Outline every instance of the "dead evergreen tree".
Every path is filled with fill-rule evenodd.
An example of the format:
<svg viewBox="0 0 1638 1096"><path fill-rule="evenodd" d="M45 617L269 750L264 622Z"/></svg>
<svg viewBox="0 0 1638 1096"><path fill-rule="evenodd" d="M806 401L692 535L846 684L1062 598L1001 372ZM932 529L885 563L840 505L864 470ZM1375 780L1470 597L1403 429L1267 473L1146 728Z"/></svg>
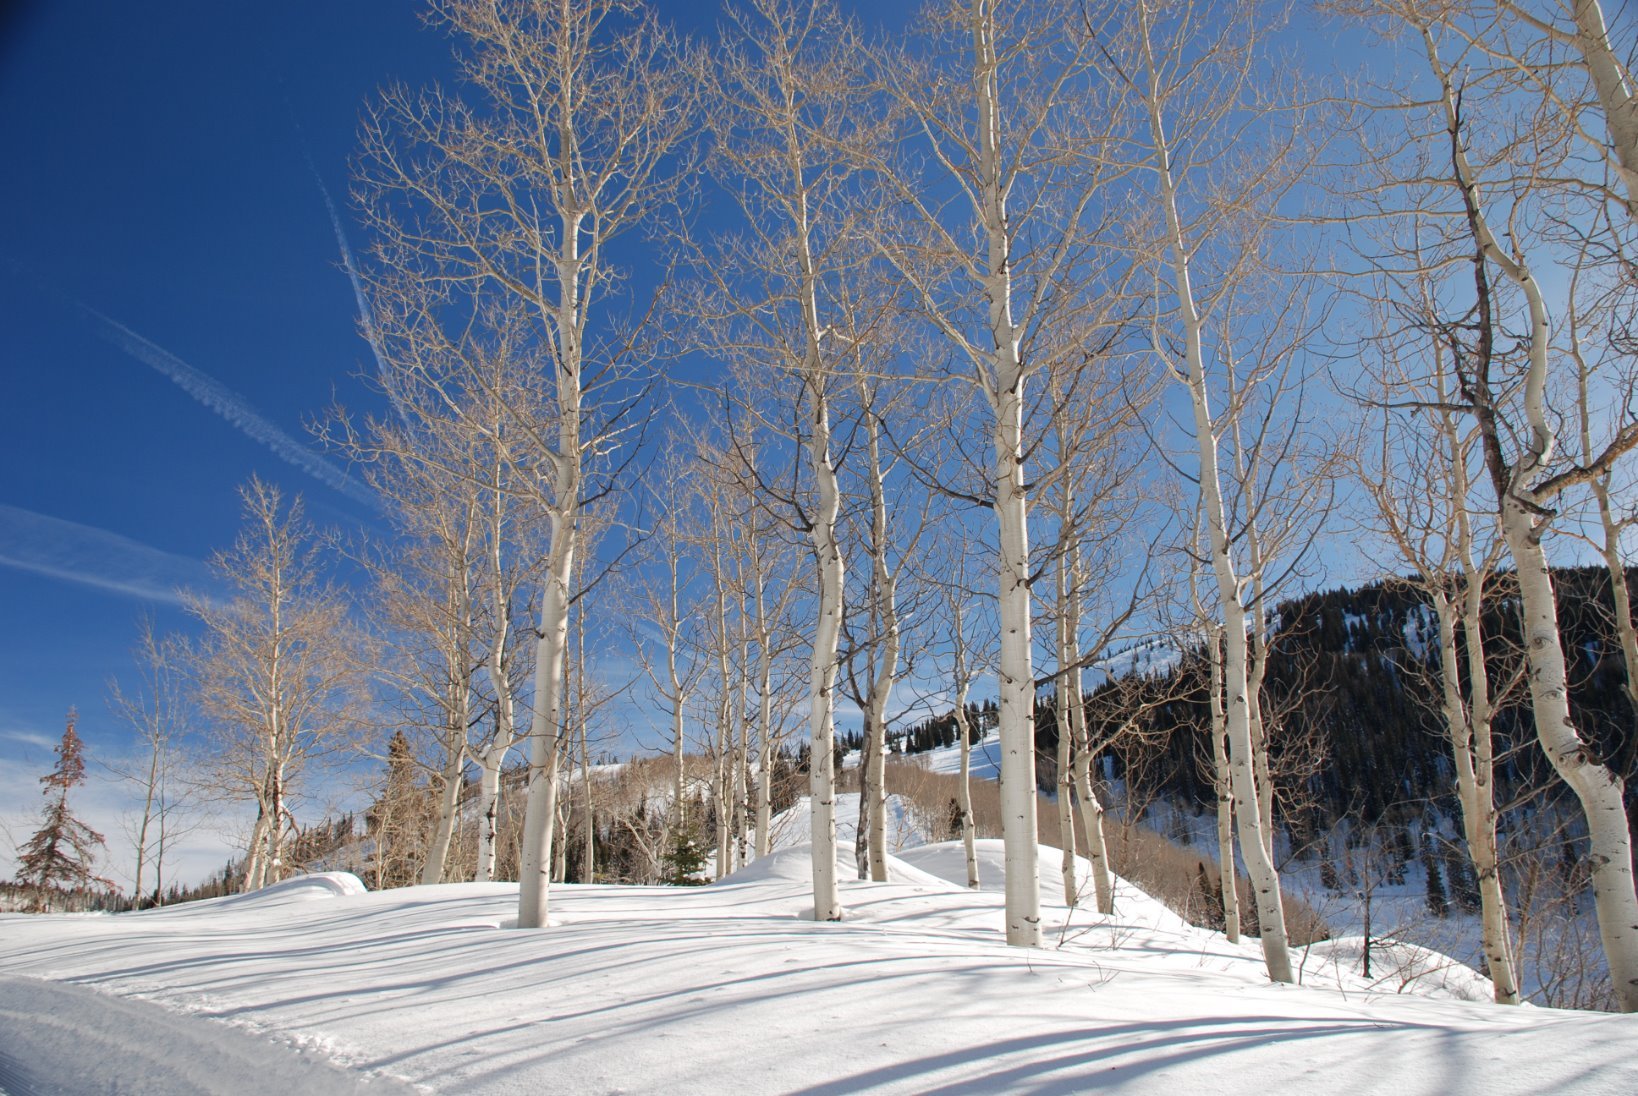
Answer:
<svg viewBox="0 0 1638 1096"><path fill-rule="evenodd" d="M54 751L58 759L52 771L39 780L49 801L43 810L40 828L19 848L15 882L29 894L33 911L46 912L52 895L69 889L112 888L112 884L93 873L97 850L105 846L104 837L72 815L68 806L68 793L85 781L84 746L76 731L77 712L70 708L64 733Z"/></svg>

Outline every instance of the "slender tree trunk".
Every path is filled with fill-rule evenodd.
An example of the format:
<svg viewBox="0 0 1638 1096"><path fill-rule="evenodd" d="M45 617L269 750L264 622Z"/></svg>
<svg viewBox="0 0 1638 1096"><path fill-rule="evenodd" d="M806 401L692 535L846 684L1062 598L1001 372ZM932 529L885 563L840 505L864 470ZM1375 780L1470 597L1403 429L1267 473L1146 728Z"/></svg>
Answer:
<svg viewBox="0 0 1638 1096"><path fill-rule="evenodd" d="M558 811L560 736L560 707L575 534L573 518L560 510L551 514L552 540L548 561L548 573L542 602L535 677L535 708L529 734L530 770L519 872L519 928L543 928L547 923L551 861ZM573 498L578 491L578 475L560 475L570 490L557 496Z"/></svg>
<svg viewBox="0 0 1638 1096"><path fill-rule="evenodd" d="M1568 678L1556 616L1556 598L1546 555L1532 526L1532 514L1511 494L1502 505L1502 525L1517 567L1531 695L1539 739L1552 765L1580 800L1587 823L1592 886L1597 918L1615 992L1623 1011L1638 1011L1638 897L1634 883L1631 838L1625 806L1623 781L1598 759L1574 728L1568 703Z"/></svg>
<svg viewBox="0 0 1638 1096"><path fill-rule="evenodd" d="M458 815L460 795L464 785L465 745L451 752L441 778L437 816L433 839L422 872L421 883L425 885L442 883ZM465 736L465 713L463 704L461 735Z"/></svg>
<svg viewBox="0 0 1638 1096"><path fill-rule="evenodd" d="M510 736L508 729L503 736L498 730L496 740L482 755L481 759L477 807L479 816L476 873L476 882L488 882L494 879L495 873L502 770Z"/></svg>
<svg viewBox="0 0 1638 1096"><path fill-rule="evenodd" d="M986 389L993 413L993 506L998 523L1000 650L998 677L1001 758L1000 791L1006 871L1005 896L1007 942L1014 946L1039 947L1041 942L1035 763L1028 510L1023 463L1024 365L1020 357L1019 333L1011 313L1010 241L1001 161L999 67L995 38L995 17L986 0L973 0L971 21L974 44L974 80L980 143L978 171L983 233L987 248L984 291L994 354Z"/></svg>
<svg viewBox="0 0 1638 1096"><path fill-rule="evenodd" d="M1626 73L1612 46L1599 0L1571 0L1576 27L1575 44L1581 54L1594 86L1605 121L1610 147L1616 158L1615 169L1627 193L1628 216L1638 220L1638 101L1628 83Z"/></svg>
<svg viewBox="0 0 1638 1096"><path fill-rule="evenodd" d="M1223 698L1224 679L1222 637L1220 630L1213 628L1210 638L1210 732L1212 739L1216 804L1219 877L1226 936L1231 943L1238 943L1240 936L1240 913L1234 852L1233 819L1234 804L1226 739L1226 721Z"/></svg>
<svg viewBox="0 0 1638 1096"><path fill-rule="evenodd" d="M818 616L810 664L810 794L814 919L821 921L839 921L843 915L836 869L834 698L845 578L844 562L836 534L840 493L830 454L829 404L824 394L824 379L818 363L817 321L808 324L811 335L808 404L810 416L809 457L818 496L811 531L814 557L819 574ZM811 294L804 297L804 307L817 317Z"/></svg>
<svg viewBox="0 0 1638 1096"><path fill-rule="evenodd" d="M1158 69L1150 56L1147 101L1162 208L1164 213L1179 317L1183 328L1186 374L1184 378L1191 397L1198 450L1202 511L1209 534L1210 554L1222 609L1225 638L1226 723L1234 804L1242 852L1257 901L1262 949L1271 981L1293 982L1279 880L1262 825L1262 814L1255 774L1255 744L1252 736L1246 613L1242 607L1239 577L1236 572L1221 489L1216 436L1206 378L1201 319L1191 289L1188 248L1180 218L1168 143L1160 110L1161 96Z"/></svg>
<svg viewBox="0 0 1638 1096"><path fill-rule="evenodd" d="M972 730L967 712L967 701L970 685L966 662L966 648L963 627L963 608L959 600L964 592L958 591L951 599L952 625L955 644L953 673L955 686L954 713L959 737L960 759L960 779L957 791L968 888L974 890L981 888L976 851L976 828L971 799L971 744Z"/></svg>
<svg viewBox="0 0 1638 1096"><path fill-rule="evenodd" d="M1073 738L1076 788L1086 849L1098 912L1106 916L1114 914L1114 887L1105 832L1105 811L1098 797L1092 773L1093 756L1083 702L1077 702L1071 707L1070 724ZM1071 675L1073 692L1080 692L1080 674L1078 670Z"/></svg>
<svg viewBox="0 0 1638 1096"><path fill-rule="evenodd" d="M1055 570L1057 618L1057 654L1059 673L1056 685L1056 710L1057 744L1056 755L1057 787L1056 806L1061 854L1062 882L1065 905L1073 908L1078 904L1079 888L1076 868L1073 793L1075 784L1071 747L1073 735L1071 708L1082 700L1072 695L1068 668L1078 657L1078 644L1075 638L1075 622L1071 620L1067 546L1061 546ZM1065 475L1060 520L1061 536L1070 537L1069 525L1070 493L1069 478Z"/></svg>
<svg viewBox="0 0 1638 1096"><path fill-rule="evenodd" d="M1499 873L1495 811L1491 796L1488 748L1481 743L1490 735L1488 715L1480 722L1480 713L1488 710L1486 680L1469 678L1471 709L1461 695L1459 662L1456 654L1457 608L1442 590L1433 594L1439 637L1443 706L1455 764L1464 835L1475 870L1481 906L1481 943L1497 1004L1519 1004L1519 990L1510 949L1505 902ZM1482 663L1483 646L1478 644L1477 596L1471 602L1474 613L1469 630L1466 610L1462 615L1471 664L1475 658ZM1469 576L1465 579L1473 584L1478 576Z"/></svg>

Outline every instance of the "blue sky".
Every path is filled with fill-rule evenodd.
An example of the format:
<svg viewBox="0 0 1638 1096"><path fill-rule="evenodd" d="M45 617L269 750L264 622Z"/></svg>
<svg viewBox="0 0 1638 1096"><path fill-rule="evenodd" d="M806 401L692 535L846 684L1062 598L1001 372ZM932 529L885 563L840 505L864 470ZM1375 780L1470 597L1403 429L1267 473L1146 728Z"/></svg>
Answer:
<svg viewBox="0 0 1638 1096"><path fill-rule="evenodd" d="M360 108L384 83L449 81L450 43L418 22L422 6L400 0L295 0L274 4L169 0L165 3L26 0L0 7L0 237L0 680L0 814L36 809L34 778L46 770L68 706L77 705L91 753L118 751L125 735L104 704L109 677L129 677L138 616L152 612L162 630L189 626L171 590L207 581L202 560L231 543L240 521L236 489L254 473L302 496L315 523L347 529L372 522L372 510L342 480L346 470L312 441L305 425L334 401L368 411L376 399L354 376L369 362L321 182L360 248L345 194ZM718 4L660 2L660 13L696 33L716 23ZM869 18L903 16L910 3L868 4Z"/></svg>

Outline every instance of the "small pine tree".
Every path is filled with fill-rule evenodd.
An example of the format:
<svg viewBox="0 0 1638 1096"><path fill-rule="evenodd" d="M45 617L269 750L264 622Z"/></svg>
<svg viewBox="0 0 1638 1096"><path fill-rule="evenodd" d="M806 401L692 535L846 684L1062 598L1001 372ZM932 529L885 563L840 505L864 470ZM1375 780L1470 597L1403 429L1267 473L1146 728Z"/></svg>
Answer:
<svg viewBox="0 0 1638 1096"><path fill-rule="evenodd" d="M1450 898L1461 912L1471 914L1479 911L1480 899L1478 883L1471 861L1466 854L1464 846L1458 842L1443 842L1442 851Z"/></svg>
<svg viewBox="0 0 1638 1096"><path fill-rule="evenodd" d="M1201 921L1205 927L1222 932L1226 924L1224 906L1224 895L1221 885L1208 873L1204 862L1197 863L1196 889L1199 897L1201 912Z"/></svg>
<svg viewBox="0 0 1638 1096"><path fill-rule="evenodd" d="M1449 905L1438 860L1432 848L1433 840L1432 835L1424 835L1422 854L1427 880L1426 900L1429 911L1438 917L1445 917L1448 913Z"/></svg>
<svg viewBox="0 0 1638 1096"><path fill-rule="evenodd" d="M112 883L93 874L92 869L96 849L105 845L103 836L71 815L67 802L69 790L84 782L84 749L76 731L77 712L70 707L64 736L55 751L59 760L53 771L40 780L49 799L43 814L41 828L20 848L16 882L30 893L32 910L45 912L50 894L90 888L112 888Z"/></svg>
<svg viewBox="0 0 1638 1096"><path fill-rule="evenodd" d="M707 863L707 852L693 823L684 823L673 831L662 858L662 863L665 868L663 882L670 885L689 886L700 885L705 881L698 876Z"/></svg>
<svg viewBox="0 0 1638 1096"><path fill-rule="evenodd" d="M400 729L389 740L386 778L382 792L371 811L370 822L376 845L374 882L377 889L407 886L418 882L424 858L431 819L425 790L416 780L417 768L409 741Z"/></svg>

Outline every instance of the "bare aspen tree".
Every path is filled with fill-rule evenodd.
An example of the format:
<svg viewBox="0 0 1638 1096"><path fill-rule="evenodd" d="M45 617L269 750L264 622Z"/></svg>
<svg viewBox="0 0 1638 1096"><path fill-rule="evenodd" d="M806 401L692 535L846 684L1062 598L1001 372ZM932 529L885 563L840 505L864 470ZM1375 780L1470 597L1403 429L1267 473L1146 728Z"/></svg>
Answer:
<svg viewBox="0 0 1638 1096"><path fill-rule="evenodd" d="M1607 332L1617 331L1632 302L1630 290L1605 293L1603 299L1585 303L1580 292L1582 271L1579 264L1567 298L1566 350L1575 367L1575 405L1579 447L1575 458L1584 465L1591 465L1599 456L1595 439L1602 428L1607 408L1620 405L1635 383L1629 369L1612 378L1624 355ZM1638 718L1638 630L1633 619L1626 561L1621 544L1624 532L1638 522L1638 515L1617 513L1619 492L1612 467L1592 477L1587 484L1598 522L1589 538L1601 557L1609 577L1611 597L1610 622L1623 658L1625 692L1634 716ZM1634 735L1614 768L1625 778L1632 777L1638 757L1638 735Z"/></svg>
<svg viewBox="0 0 1638 1096"><path fill-rule="evenodd" d="M178 772L179 753L190 729L186 674L190 660L188 646L180 636L157 636L152 617L142 618L135 656L141 677L139 684L122 686L116 679L109 682L109 707L130 726L142 752L123 762L104 762L105 767L140 791L143 802L131 835L135 860L132 894L139 907L145 901L147 873L151 867L152 891L157 896L163 889L168 844L187 828L182 820L185 804Z"/></svg>
<svg viewBox="0 0 1638 1096"><path fill-rule="evenodd" d="M693 579L697 496L685 485L681 439L674 439L669 447L675 458L662 464L654 479L653 518L645 527L645 566L634 569L631 621L639 632L636 642L638 659L667 720L673 764L669 830L676 831L686 822L686 710L705 670L693 634L697 626L696 602L698 595Z"/></svg>
<svg viewBox="0 0 1638 1096"><path fill-rule="evenodd" d="M956 797L968 888L980 889L976 844L977 838L971 791L971 749L976 730L968 712L970 690L981 669L974 661L974 651L982 646L973 633L984 614L977 583L971 577L972 558L967 549L967 525L961 511L945 514L946 531L936 544L929 563L930 583L937 590L942 609L938 622L939 631L948 638L950 697L958 738L960 766Z"/></svg>
<svg viewBox="0 0 1638 1096"><path fill-rule="evenodd" d="M1464 838L1479 889L1482 948L1497 1004L1518 1004L1520 989L1500 871L1494 781L1495 757L1492 724L1494 705L1481 626L1483 597L1502 547L1500 538L1481 539L1482 505L1475 495L1471 469L1476 456L1475 432L1461 426L1448 349L1427 335L1435 328L1436 316L1412 327L1422 340L1400 348L1384 337L1376 341L1382 359L1376 400L1383 412L1373 463L1360 467L1360 479L1376 504L1378 526L1402 562L1414 569L1416 588L1428 598L1437 622L1439 703L1453 757ZM1423 276L1423 309L1431 308L1431 293ZM1385 315L1379 315L1379 331L1393 331Z"/></svg>
<svg viewBox="0 0 1638 1096"><path fill-rule="evenodd" d="M626 419L601 386L615 380L630 341L590 323L617 288L609 244L637 225L675 190L675 154L692 128L687 85L672 60L673 40L640 5L614 0L439 0L434 18L461 41L460 74L479 100L475 105L438 91L389 90L367 116L360 170L368 223L383 242L379 255L431 289L455 327L486 297L516 303L528 317L550 414L532 421L513 421L518 459L532 475L525 483L551 530L543 571L529 747L530 775L520 868L519 928L546 925L551 852L556 825L570 585L589 460L609 454Z"/></svg>
<svg viewBox="0 0 1638 1096"><path fill-rule="evenodd" d="M877 239L882 255L894 267L922 320L956 357L972 394L983 402L982 428L991 451L987 495L997 523L1003 838L1006 850L1006 933L1010 945L1039 947L1040 927L1033 716L1035 686L1026 453L1031 414L1041 395L1029 382L1052 360L1039 336L1098 292L1097 278L1081 262L1089 249L1087 213L1109 178L1104 137L1115 113L1099 95L1107 85L1092 78L1093 40L1066 23L1067 10L1048 4L997 5L985 0L953 1L929 8L918 57L898 53L882 60L883 82L902 122L900 148L878 171L903 227Z"/></svg>
<svg viewBox="0 0 1638 1096"><path fill-rule="evenodd" d="M383 674L394 686L390 721L392 729L413 734L400 748L399 766L410 757L428 772L436 802L432 833L425 847L414 851L422 884L442 882L469 754L469 733L474 721L474 678L483 659L476 646L475 620L481 532L479 492L462 471L455 477L440 474L443 467L413 459L370 470L369 481L390 502L389 516L399 536L382 558L366 560L374 582L371 614L384 647ZM413 442L390 434L384 440L401 453Z"/></svg>
<svg viewBox="0 0 1638 1096"><path fill-rule="evenodd" d="M1519 100L1496 74L1472 82L1467 62L1485 51L1474 45L1486 31L1464 24L1465 11L1386 2L1373 7L1402 32L1431 79L1432 93L1405 99L1425 106L1425 124L1404 163L1391 165L1403 191L1430 195L1403 217L1406 233L1438 220L1449 227L1439 257L1470 270L1472 305L1463 316L1429 325L1448 351L1460 403L1472 418L1507 549L1516 569L1530 693L1537 737L1549 761L1579 800L1588 830L1590 876L1599 929L1617 1001L1624 1010L1638 1010L1638 904L1622 781L1576 728L1568 701L1568 671L1557 619L1557 602L1545 543L1566 493L1601 477L1638 444L1638 423L1625 414L1606 426L1602 443L1581 463L1563 461L1557 447L1557 416L1548 404L1556 348L1547 295L1532 269L1530 251L1549 252L1543 233L1565 223L1596 224L1594 211L1575 207L1583 188L1559 183L1558 172L1574 175L1574 164L1560 156L1562 116ZM1475 139L1475 120L1507 118L1514 109L1528 113L1528 138L1497 143ZM1520 333L1512 346L1502 330L1516 324ZM1454 38L1457 56L1444 55Z"/></svg>
<svg viewBox="0 0 1638 1096"><path fill-rule="evenodd" d="M1497 0L1492 4L1475 5L1475 20L1451 19L1448 25L1546 104L1588 153L1604 164L1621 185L1607 188L1596 172L1588 173L1587 183L1607 190L1608 197L1622 208L1627 219L1638 222L1638 105L1631 68L1631 24L1625 27L1626 51L1605 16L1601 0Z"/></svg>
<svg viewBox="0 0 1638 1096"><path fill-rule="evenodd" d="M779 490L762 480L761 486L783 497L787 513L809 539L818 590L810 666L809 752L814 917L825 922L843 915L836 873L834 715L846 571L839 535L841 497L833 419L839 356L847 350L836 332L834 294L862 249L850 236L857 190L848 147L870 139L871 112L860 98L859 48L852 29L823 1L755 0L729 11L731 23L721 53L710 57L712 164L740 210L742 227L701 252L699 276L704 290L693 306L708 344L744 371L773 374L792 388L778 406L792 408L786 432L806 453L802 470L812 490ZM764 423L778 416L759 411Z"/></svg>
<svg viewBox="0 0 1638 1096"><path fill-rule="evenodd" d="M185 604L203 627L192 670L198 706L214 746L215 779L230 798L253 802L257 811L247 850L242 887L250 891L282 879L286 869L284 857L304 774L308 766L349 744L361 718L363 649L340 594L321 583L313 561L312 534L303 521L299 498L287 506L279 489L253 478L241 491L246 523L232 550L213 556L212 569L230 593L220 600L191 595Z"/></svg>
<svg viewBox="0 0 1638 1096"><path fill-rule="evenodd" d="M863 745L860 780L860 824L856 833L860 878L887 882L886 760L890 711L895 685L911 660L905 649L905 612L913 612L920 595L914 570L906 571L930 530L927 494L906 473L892 431L909 420L909 390L895 363L902 355L902 332L887 321L886 301L869 299L885 291L883 286L868 286L863 272L854 276L855 290L841 301L841 328L858 419L857 458L849 467L858 493L855 542L868 567L861 606L847 612L850 689L862 713ZM919 448L919 438L913 435L904 441L903 448Z"/></svg>
<svg viewBox="0 0 1638 1096"><path fill-rule="evenodd" d="M454 336L446 329L443 296L415 276L412 262L387 262L372 280L370 333L379 367L376 377L393 414L355 426L339 410L323 430L327 440L363 463L397 533L396 547L381 558L363 556L378 589L372 608L390 655L383 669L398 685L397 726L416 731L417 754L428 771L437 799L436 819L422 869L423 883L440 882L446 873L469 762L479 765L478 879L492 877L499 774L506 755L518 745L516 703L523 593L538 577L539 539L523 516L531 492L520 488L519 420L530 423L539 413L526 317L519 306L485 306Z"/></svg>
<svg viewBox="0 0 1638 1096"><path fill-rule="evenodd" d="M1260 6L1239 3L1205 21L1195 5L1146 2L1135 5L1124 47L1111 61L1138 101L1145 133L1146 169L1155 200L1151 263L1163 294L1155 320L1154 351L1188 396L1193 415L1200 509L1224 632L1224 701L1235 814L1243 856L1256 898L1264 957L1271 981L1293 981L1279 881L1272 855L1270 784L1263 757L1260 706L1253 693L1263 619L1256 589L1262 561L1238 559L1233 506L1247 469L1236 464L1237 445L1226 462L1220 447L1239 414L1244 382L1224 375L1224 366L1244 354L1259 360L1271 349L1264 324L1235 315L1249 279L1270 274L1261 261L1262 250L1270 247L1277 205L1296 179L1299 119L1260 69ZM1278 371L1282 353L1259 367ZM1208 162L1217 176L1208 181L1202 174ZM1242 513L1254 516L1258 508L1246 501ZM1233 185L1219 176L1235 172ZM1221 409L1213 401L1228 391Z"/></svg>

